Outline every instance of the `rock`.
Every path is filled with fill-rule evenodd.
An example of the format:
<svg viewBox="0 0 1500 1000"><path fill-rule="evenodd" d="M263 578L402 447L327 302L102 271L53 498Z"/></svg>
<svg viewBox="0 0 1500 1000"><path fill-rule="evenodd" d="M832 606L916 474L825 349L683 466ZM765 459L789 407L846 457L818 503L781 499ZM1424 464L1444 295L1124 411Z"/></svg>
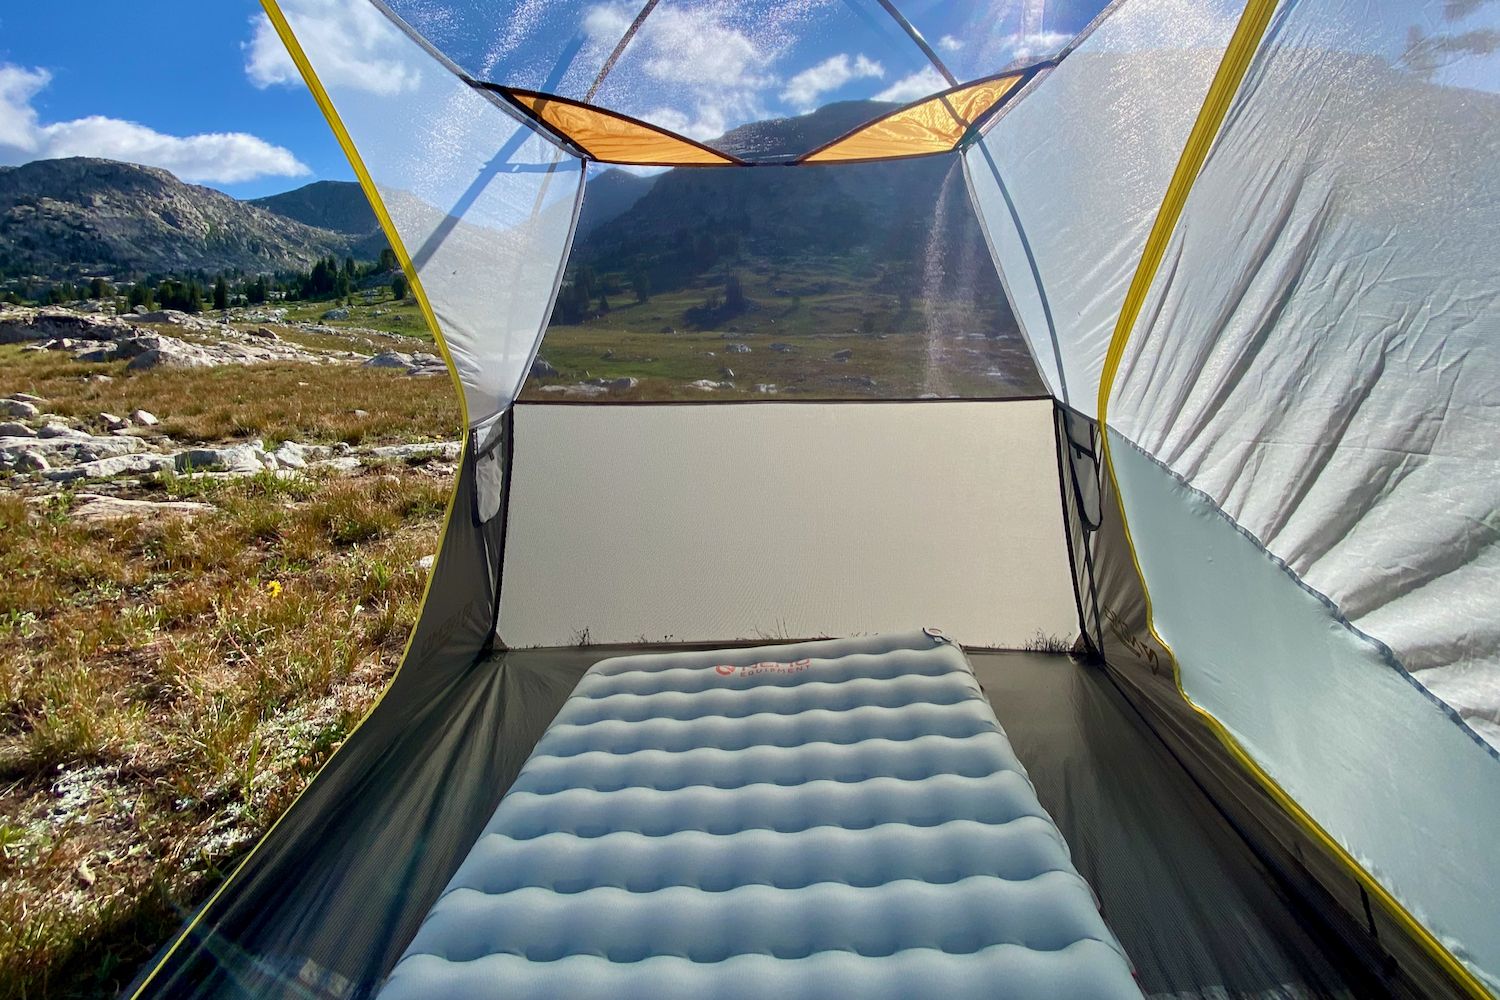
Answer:
<svg viewBox="0 0 1500 1000"><path fill-rule="evenodd" d="M538 355L532 362L530 373L533 377L542 378L558 377L559 371L554 366Z"/></svg>
<svg viewBox="0 0 1500 1000"><path fill-rule="evenodd" d="M350 319L350 313L349 309L342 307L336 307L321 314L320 319L325 320L330 320L341 321Z"/></svg>
<svg viewBox="0 0 1500 1000"><path fill-rule="evenodd" d="M408 444L373 448L370 454L377 459L407 459L428 456L437 456L450 460L456 460L462 452L462 443L457 441Z"/></svg>
<svg viewBox="0 0 1500 1000"><path fill-rule="evenodd" d="M38 432L37 436L44 439L62 438L87 439L93 437L88 432L75 429L64 423L55 420L49 422Z"/></svg>
<svg viewBox="0 0 1500 1000"><path fill-rule="evenodd" d="M118 352L115 344L108 344L86 350L80 351L74 354L73 360L85 363L107 363L117 360Z"/></svg>
<svg viewBox="0 0 1500 1000"><path fill-rule="evenodd" d="M44 478L56 482L67 482L89 478L108 478L128 474L156 473L173 467L173 456L153 454L128 454L94 460L78 465L44 472Z"/></svg>
<svg viewBox="0 0 1500 1000"><path fill-rule="evenodd" d="M37 437L36 431L24 424L13 422L0 423L0 438L33 438Z"/></svg>
<svg viewBox="0 0 1500 1000"><path fill-rule="evenodd" d="M113 377L111 376L100 374L97 374L87 377L86 381L97 383L108 383L113 381Z"/></svg>
<svg viewBox="0 0 1500 1000"><path fill-rule="evenodd" d="M742 343L735 342L725 345L725 351L729 353L746 354L751 353L751 348L747 345Z"/></svg>
<svg viewBox="0 0 1500 1000"><path fill-rule="evenodd" d="M873 388L877 386L876 380L871 376L867 375L859 376L859 383L861 386Z"/></svg>
<svg viewBox="0 0 1500 1000"><path fill-rule="evenodd" d="M755 385L755 391L763 393L777 393L777 386L774 384L759 383Z"/></svg>
<svg viewBox="0 0 1500 1000"><path fill-rule="evenodd" d="M143 316L147 315L149 311L145 305L136 305L132 311L138 316Z"/></svg>
<svg viewBox="0 0 1500 1000"><path fill-rule="evenodd" d="M271 455L280 468L302 469L306 467L307 463L305 452L299 444L288 441L281 444Z"/></svg>
<svg viewBox="0 0 1500 1000"><path fill-rule="evenodd" d="M130 371L143 371L162 367L169 368L196 368L213 367L219 362L203 348L170 337L155 335L144 335L119 343L119 356L132 358L125 370Z"/></svg>
<svg viewBox="0 0 1500 1000"><path fill-rule="evenodd" d="M733 369L726 366L719 369L719 374L724 378L732 379L735 377L735 373Z"/></svg>
<svg viewBox="0 0 1500 1000"><path fill-rule="evenodd" d="M208 330L213 328L215 324L211 321L190 315L178 310L167 309L158 311L138 314L138 322L173 325L193 329Z"/></svg>
<svg viewBox="0 0 1500 1000"><path fill-rule="evenodd" d="M251 475L276 466L273 460L267 461L270 457L263 451L260 441L219 449L200 448L183 451L172 457L176 471L185 472L195 469L216 466L229 473L239 475Z"/></svg>
<svg viewBox="0 0 1500 1000"><path fill-rule="evenodd" d="M277 333L265 327L262 327L247 331L248 335L273 341L281 340Z"/></svg>
<svg viewBox="0 0 1500 1000"><path fill-rule="evenodd" d="M850 360L852 356L852 349L843 349L834 352L831 356L832 360L839 362L846 362Z"/></svg>
<svg viewBox="0 0 1500 1000"><path fill-rule="evenodd" d="M13 460L13 467L18 471L37 471L44 472L51 468L44 455L34 450L26 450L19 453Z"/></svg>
<svg viewBox="0 0 1500 1000"><path fill-rule="evenodd" d="M8 310L0 322L0 344L67 339L82 341L111 341L122 335L127 335L135 328L119 318L94 315L80 315L70 310L57 308Z"/></svg>
<svg viewBox="0 0 1500 1000"><path fill-rule="evenodd" d="M0 437L0 461L13 463L22 452L32 451L67 462L89 462L105 457L133 454L145 451L145 446L139 439L132 437L95 437L73 431L69 435L38 438L16 437Z"/></svg>
<svg viewBox="0 0 1500 1000"><path fill-rule="evenodd" d="M723 383L705 379L701 379L688 383L688 387L697 388L706 391L716 390L725 387L732 387L732 383L725 382Z"/></svg>
<svg viewBox="0 0 1500 1000"><path fill-rule="evenodd" d="M770 345L770 349L782 353L790 353L793 349L792 345L784 343L774 343Z"/></svg>
<svg viewBox="0 0 1500 1000"><path fill-rule="evenodd" d="M419 569L425 572L430 571L435 563L436 555L428 555L419 559L416 564Z"/></svg>
<svg viewBox="0 0 1500 1000"><path fill-rule="evenodd" d="M352 457L336 457L317 461L310 464L310 468L329 470L342 473L349 473L359 470L362 464L358 458Z"/></svg>
<svg viewBox="0 0 1500 1000"><path fill-rule="evenodd" d="M11 398L9 399L0 399L0 416L6 416L24 419L33 419L40 415L40 410L32 402Z"/></svg>
<svg viewBox="0 0 1500 1000"><path fill-rule="evenodd" d="M639 380L634 377L622 377L604 382L606 388L616 391L621 391L634 388L639 384Z"/></svg>
<svg viewBox="0 0 1500 1000"><path fill-rule="evenodd" d="M130 422L126 419L116 415L104 412L99 413L100 420L105 424L107 428L113 431L126 429L130 426Z"/></svg>
<svg viewBox="0 0 1500 1000"><path fill-rule="evenodd" d="M157 417L151 413L142 409L138 409L130 414L130 420L134 423L141 426L156 426L159 422Z"/></svg>
<svg viewBox="0 0 1500 1000"><path fill-rule="evenodd" d="M45 402L45 398L22 392L10 393L6 398L19 401L31 403L40 403Z"/></svg>
<svg viewBox="0 0 1500 1000"><path fill-rule="evenodd" d="M610 349L606 349L601 355L601 360L608 360L613 358L613 351Z"/></svg>
<svg viewBox="0 0 1500 1000"><path fill-rule="evenodd" d="M165 516L182 516L191 517L214 510L211 505L196 502L170 501L161 502L124 499L96 494L79 493L75 497L75 503L69 515L77 520L88 522L103 522L132 517L149 518Z"/></svg>
<svg viewBox="0 0 1500 1000"><path fill-rule="evenodd" d="M413 364L418 366L437 365L446 365L440 356L424 352L414 352L411 356Z"/></svg>
<svg viewBox="0 0 1500 1000"><path fill-rule="evenodd" d="M409 369L413 361L413 356L394 351L387 351L376 355L362 363L361 367Z"/></svg>
<svg viewBox="0 0 1500 1000"><path fill-rule="evenodd" d="M351 415L358 419L368 419L371 415L369 412L362 409L355 409L351 411Z"/></svg>

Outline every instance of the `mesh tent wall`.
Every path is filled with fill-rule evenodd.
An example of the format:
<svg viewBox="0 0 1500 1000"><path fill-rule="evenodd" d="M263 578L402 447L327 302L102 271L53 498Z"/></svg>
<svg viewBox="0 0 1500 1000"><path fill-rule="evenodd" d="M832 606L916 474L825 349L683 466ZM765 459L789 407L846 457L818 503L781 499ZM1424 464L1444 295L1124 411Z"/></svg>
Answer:
<svg viewBox="0 0 1500 1000"><path fill-rule="evenodd" d="M979 645L1014 645L1019 630L1075 624L1119 688L1289 891L1349 938L1392 995L1500 996L1499 757L1493 559L1497 438L1483 426L1496 371L1487 339L1500 263L1493 246L1496 69L1482 43L1487 7L1347 6L1326 0L1185 4L1170 0L1121 0L1044 52L1016 59L1014 12L1000 5L927 5L908 20L891 3L830 5L816 31L857 34L926 88L909 107L946 110L961 127L867 133L850 147L899 157L953 143L1011 307L1057 402L676 407L648 413L514 404L552 310L601 135L620 158L712 169L713 147L681 133L702 126L704 79L664 93L651 72L664 44L724 44L730 35L682 41L691 5L651 0L641 9L569 2L500 19L487 4L348 1L320 21L313 6L264 4L329 119L400 257L461 392L467 430L463 463L421 617L388 693L271 832L140 979L138 995L366 995L380 981L580 672L577 656L558 651L485 671L475 667L510 644L550 643L581 626L620 642L651 633L724 644L777 621L774 599L750 617L719 614L727 604L778 591L770 569L707 584L689 573L701 545L650 542L722 509L725 497L662 502L707 477L772 477L786 462L765 441L809 440L806 462L842 455L841 492L762 510L868 521L917 552L924 507L955 525L920 586L830 600L795 630L886 628L919 590L961 613ZM569 517L595 523L655 503L661 524L601 559L640 574L650 603L587 620L617 577L567 577L609 532L556 559L545 541ZM1026 570L1036 606L1005 618L1006 581L974 587L962 538L981 539L967 555ZM726 14L745 38L800 37L793 7L749 2ZM588 479L567 486L568 510L548 501L567 468L596 469L614 453L637 457L592 496ZM950 107L968 84L1011 74L992 104L962 116ZM329 30L371 38L374 62L352 64ZM775 525L747 515L738 545L750 551ZM925 459L882 444L901 435L938 448ZM852 535L824 563L869 557ZM805 599L838 586L814 575L797 581ZM967 39L943 59L924 38ZM1008 511L1018 534L995 528Z"/></svg>

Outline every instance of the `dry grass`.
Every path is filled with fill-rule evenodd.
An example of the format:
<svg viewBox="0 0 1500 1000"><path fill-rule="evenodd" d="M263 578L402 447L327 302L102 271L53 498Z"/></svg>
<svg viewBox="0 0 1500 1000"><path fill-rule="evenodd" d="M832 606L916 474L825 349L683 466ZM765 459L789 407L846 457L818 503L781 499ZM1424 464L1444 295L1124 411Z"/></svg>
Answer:
<svg viewBox="0 0 1500 1000"><path fill-rule="evenodd" d="M0 347L0 394L21 391L48 398L51 412L88 419L102 411L123 415L142 408L162 420L161 431L181 441L203 441L261 437L269 444L287 439L309 442L386 443L427 437L457 438L460 420L451 383L445 378L411 378L385 370L333 364L318 366L291 363L250 367L229 366L205 370L164 370L125 375L125 362L86 365L75 362L61 352L25 352L13 345ZM110 381L93 381L95 375L106 375Z"/></svg>
<svg viewBox="0 0 1500 1000"><path fill-rule="evenodd" d="M112 996L279 815L373 703L396 665L417 612L426 574L416 561L435 550L453 467L433 461L421 466L393 465L349 478L172 480L115 490L146 499L185 495L214 507L194 520L159 518L88 526L69 517L72 496L0 488L0 997ZM26 391L47 398L50 411L83 419L147 408L177 440L217 441L239 437L378 443L457 437L460 421L453 389L446 379L412 379L375 369L301 364L124 375L123 365L81 365L64 357L0 346L0 393Z"/></svg>
<svg viewBox="0 0 1500 1000"><path fill-rule="evenodd" d="M371 704L397 662L417 609L426 575L415 562L434 549L450 483L448 477L411 469L351 479L288 485L270 477L210 487L215 512L195 520L161 519L90 528L67 519L68 495L43 505L0 496L0 894L0 997L111 994L221 874L221 870L275 819Z"/></svg>

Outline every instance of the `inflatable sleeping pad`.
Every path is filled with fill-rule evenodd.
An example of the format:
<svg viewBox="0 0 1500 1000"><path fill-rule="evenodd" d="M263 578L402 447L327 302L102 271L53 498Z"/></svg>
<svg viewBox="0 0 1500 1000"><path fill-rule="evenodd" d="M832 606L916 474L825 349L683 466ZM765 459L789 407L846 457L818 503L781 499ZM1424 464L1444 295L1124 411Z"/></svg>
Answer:
<svg viewBox="0 0 1500 1000"><path fill-rule="evenodd" d="M1013 752L959 647L928 631L748 649L619 657L594 664L555 719L382 988L381 1000L416 998L839 998L1140 998L1129 964Z"/></svg>

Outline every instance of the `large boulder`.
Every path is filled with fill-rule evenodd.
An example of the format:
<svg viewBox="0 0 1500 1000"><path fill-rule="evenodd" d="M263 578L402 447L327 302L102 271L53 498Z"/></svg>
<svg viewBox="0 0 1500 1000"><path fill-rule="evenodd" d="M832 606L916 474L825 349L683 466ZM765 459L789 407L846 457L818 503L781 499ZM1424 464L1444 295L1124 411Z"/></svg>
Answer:
<svg viewBox="0 0 1500 1000"><path fill-rule="evenodd" d="M100 459L65 468L54 469L43 473L44 478L57 482L68 482L84 479L109 478L127 474L148 474L162 471L173 467L173 456L154 454L129 454Z"/></svg>
<svg viewBox="0 0 1500 1000"><path fill-rule="evenodd" d="M244 475L252 475L268 468L275 468L275 462L263 449L262 442L256 441L221 449L203 448L186 450L174 456L176 471L187 472L197 468L218 467L229 473Z"/></svg>
<svg viewBox="0 0 1500 1000"><path fill-rule="evenodd" d="M113 316L83 315L68 310L55 308L7 310L0 318L0 344L66 339L94 341L108 341L130 334L135 328L123 320Z"/></svg>
<svg viewBox="0 0 1500 1000"><path fill-rule="evenodd" d="M531 366L530 372L533 377L542 378L547 378L556 377L560 374L557 368L538 355L534 360Z"/></svg>
<svg viewBox="0 0 1500 1000"><path fill-rule="evenodd" d="M34 419L40 414L40 410L35 404L17 399L0 399L0 416L4 416L25 419Z"/></svg>
<svg viewBox="0 0 1500 1000"><path fill-rule="evenodd" d="M222 362L203 348L182 341L175 338L152 334L144 334L119 342L118 356L132 359L126 367L126 371L141 371L159 368L197 368L212 367Z"/></svg>
<svg viewBox="0 0 1500 1000"><path fill-rule="evenodd" d="M361 367L409 369L412 365L412 356L396 351L387 351L375 355L362 363Z"/></svg>
<svg viewBox="0 0 1500 1000"><path fill-rule="evenodd" d="M80 493L75 496L76 502L69 515L76 520L96 523L131 518L153 518L165 516L191 517L214 510L213 506L203 503L180 501L152 501L134 500L95 494Z"/></svg>

